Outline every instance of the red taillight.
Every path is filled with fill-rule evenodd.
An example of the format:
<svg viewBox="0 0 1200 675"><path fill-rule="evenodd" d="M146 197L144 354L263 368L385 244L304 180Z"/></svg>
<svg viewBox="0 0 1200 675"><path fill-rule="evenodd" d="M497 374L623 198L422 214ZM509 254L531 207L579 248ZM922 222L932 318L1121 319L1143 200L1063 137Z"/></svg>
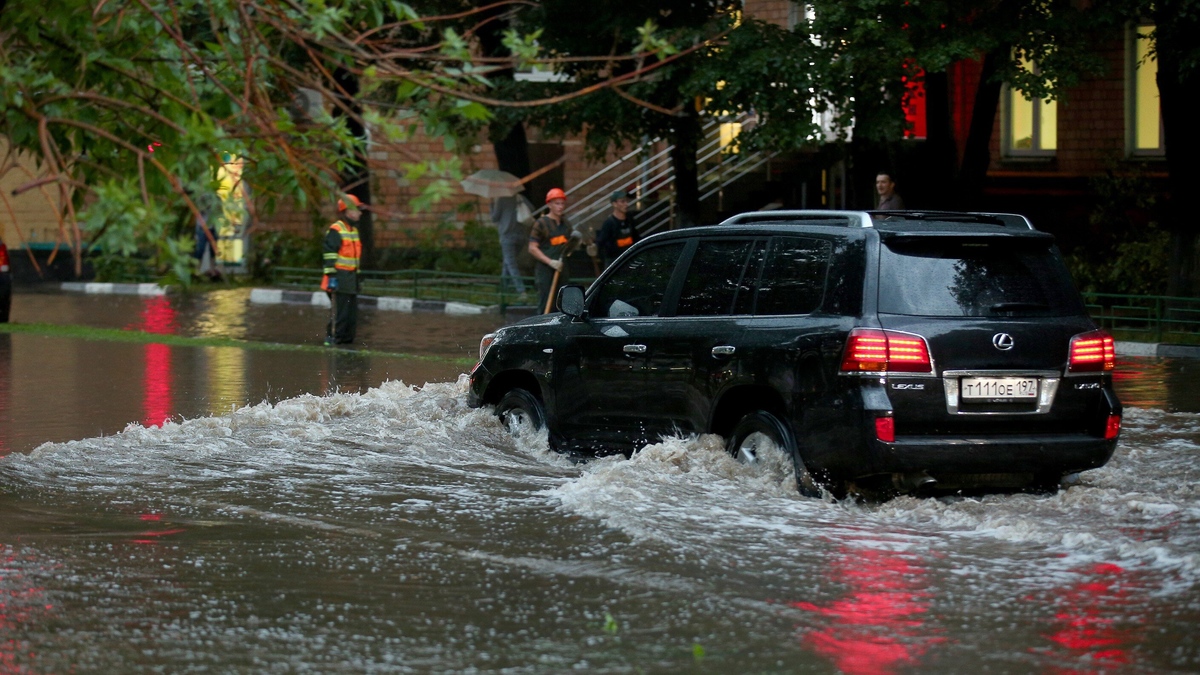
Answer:
<svg viewBox="0 0 1200 675"><path fill-rule="evenodd" d="M8 272L10 263L7 248L3 243L0 243L0 272Z"/></svg>
<svg viewBox="0 0 1200 675"><path fill-rule="evenodd" d="M1111 414L1107 417L1104 435L1105 440L1112 440L1117 438L1120 432L1121 422L1121 415Z"/></svg>
<svg viewBox="0 0 1200 675"><path fill-rule="evenodd" d="M932 372L931 360L927 343L923 337L912 334L886 330L857 328L851 331L848 337L841 369L844 372Z"/></svg>
<svg viewBox="0 0 1200 675"><path fill-rule="evenodd" d="M1072 338L1070 343L1068 368L1069 372L1100 372L1113 370L1115 366L1115 346L1114 339L1106 332L1101 329L1078 335Z"/></svg>
<svg viewBox="0 0 1200 675"><path fill-rule="evenodd" d="M895 425L893 417L879 417L875 419L875 427L877 439L884 442L895 442Z"/></svg>

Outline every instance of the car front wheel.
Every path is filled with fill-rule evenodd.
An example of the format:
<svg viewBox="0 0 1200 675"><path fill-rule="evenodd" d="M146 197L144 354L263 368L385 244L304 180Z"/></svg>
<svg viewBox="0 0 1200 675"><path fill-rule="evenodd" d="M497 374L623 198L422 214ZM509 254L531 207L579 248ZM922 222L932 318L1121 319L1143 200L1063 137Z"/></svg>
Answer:
<svg viewBox="0 0 1200 675"><path fill-rule="evenodd" d="M513 436L519 437L523 433L539 431L545 427L545 415L544 408L540 400L530 392L524 389L517 388L509 391L502 397L495 409L495 414L501 421Z"/></svg>
<svg viewBox="0 0 1200 675"><path fill-rule="evenodd" d="M804 464L796 440L789 427L773 414L765 411L757 411L743 417L734 428L730 436L727 449L738 461L747 464L757 464L760 460L760 453L767 451L772 446L791 458L795 469L797 488L802 495L810 497L820 497L821 489Z"/></svg>

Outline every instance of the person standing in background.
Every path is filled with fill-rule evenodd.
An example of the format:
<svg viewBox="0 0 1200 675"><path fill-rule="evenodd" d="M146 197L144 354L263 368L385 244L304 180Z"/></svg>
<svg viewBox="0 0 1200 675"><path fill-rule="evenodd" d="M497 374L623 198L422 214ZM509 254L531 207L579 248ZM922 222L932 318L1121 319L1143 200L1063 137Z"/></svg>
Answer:
<svg viewBox="0 0 1200 675"><path fill-rule="evenodd" d="M507 279L517 294L525 295L525 285L520 273L518 262L522 247L526 245L528 238L518 219L517 206L519 195L494 198L492 202L490 216L497 228L502 255L501 285Z"/></svg>
<svg viewBox="0 0 1200 675"><path fill-rule="evenodd" d="M355 341L357 316L358 273L361 254L361 245L358 231L354 226L361 216L359 199L353 195L348 194L338 201L339 220L330 225L323 240L323 276L321 288L328 293L333 311L327 330L325 345L350 344Z"/></svg>
<svg viewBox="0 0 1200 675"><path fill-rule="evenodd" d="M876 179L876 188L879 200L876 210L902 210L905 208L903 200L895 190L896 185L890 174L886 172L878 172Z"/></svg>
<svg viewBox="0 0 1200 675"><path fill-rule="evenodd" d="M559 285L568 279L568 271L565 266L565 256L572 237L572 231L565 218L566 194L561 188L554 188L548 191L546 198L548 213L535 221L529 236L528 250L535 260L535 280L538 292L538 310L544 312L557 279Z"/></svg>
<svg viewBox="0 0 1200 675"><path fill-rule="evenodd" d="M602 263L605 269L626 249L640 239L632 215L628 213L629 195L625 190L617 190L609 198L614 210L603 223L600 230L595 239L595 243L602 258Z"/></svg>

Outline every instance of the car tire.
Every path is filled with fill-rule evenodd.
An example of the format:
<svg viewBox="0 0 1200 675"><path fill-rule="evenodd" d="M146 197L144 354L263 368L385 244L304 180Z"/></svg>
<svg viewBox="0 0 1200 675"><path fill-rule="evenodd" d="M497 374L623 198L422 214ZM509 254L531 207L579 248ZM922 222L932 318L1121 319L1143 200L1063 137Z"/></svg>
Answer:
<svg viewBox="0 0 1200 675"><path fill-rule="evenodd" d="M539 431L546 426L544 408L540 400L530 392L524 389L517 388L509 391L501 398L495 409L495 414L513 436L519 436L523 430Z"/></svg>
<svg viewBox="0 0 1200 675"><path fill-rule="evenodd" d="M757 452L762 443L769 441L792 458L798 491L805 497L821 497L821 488L803 462L795 437L788 426L774 415L765 411L757 411L743 417L734 428L729 438L727 449L740 463L752 464L758 461Z"/></svg>

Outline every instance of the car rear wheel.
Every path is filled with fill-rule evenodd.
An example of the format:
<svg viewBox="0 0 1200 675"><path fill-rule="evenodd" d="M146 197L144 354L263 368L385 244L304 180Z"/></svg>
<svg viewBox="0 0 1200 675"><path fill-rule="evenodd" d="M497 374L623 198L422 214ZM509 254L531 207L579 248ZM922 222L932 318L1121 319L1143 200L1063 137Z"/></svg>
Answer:
<svg viewBox="0 0 1200 675"><path fill-rule="evenodd" d="M820 487L806 467L800 454L797 442L789 427L774 415L765 411L757 411L743 417L734 428L728 442L727 449L738 461L747 464L755 464L760 461L762 452L769 451L769 446L773 446L791 458L795 469L797 488L802 495L810 497L819 497L821 493Z"/></svg>
<svg viewBox="0 0 1200 675"><path fill-rule="evenodd" d="M512 435L518 437L523 433L527 433L539 431L545 427L545 417L544 408L540 400L530 392L524 389L517 388L509 391L502 397L495 409L495 414L501 421Z"/></svg>

